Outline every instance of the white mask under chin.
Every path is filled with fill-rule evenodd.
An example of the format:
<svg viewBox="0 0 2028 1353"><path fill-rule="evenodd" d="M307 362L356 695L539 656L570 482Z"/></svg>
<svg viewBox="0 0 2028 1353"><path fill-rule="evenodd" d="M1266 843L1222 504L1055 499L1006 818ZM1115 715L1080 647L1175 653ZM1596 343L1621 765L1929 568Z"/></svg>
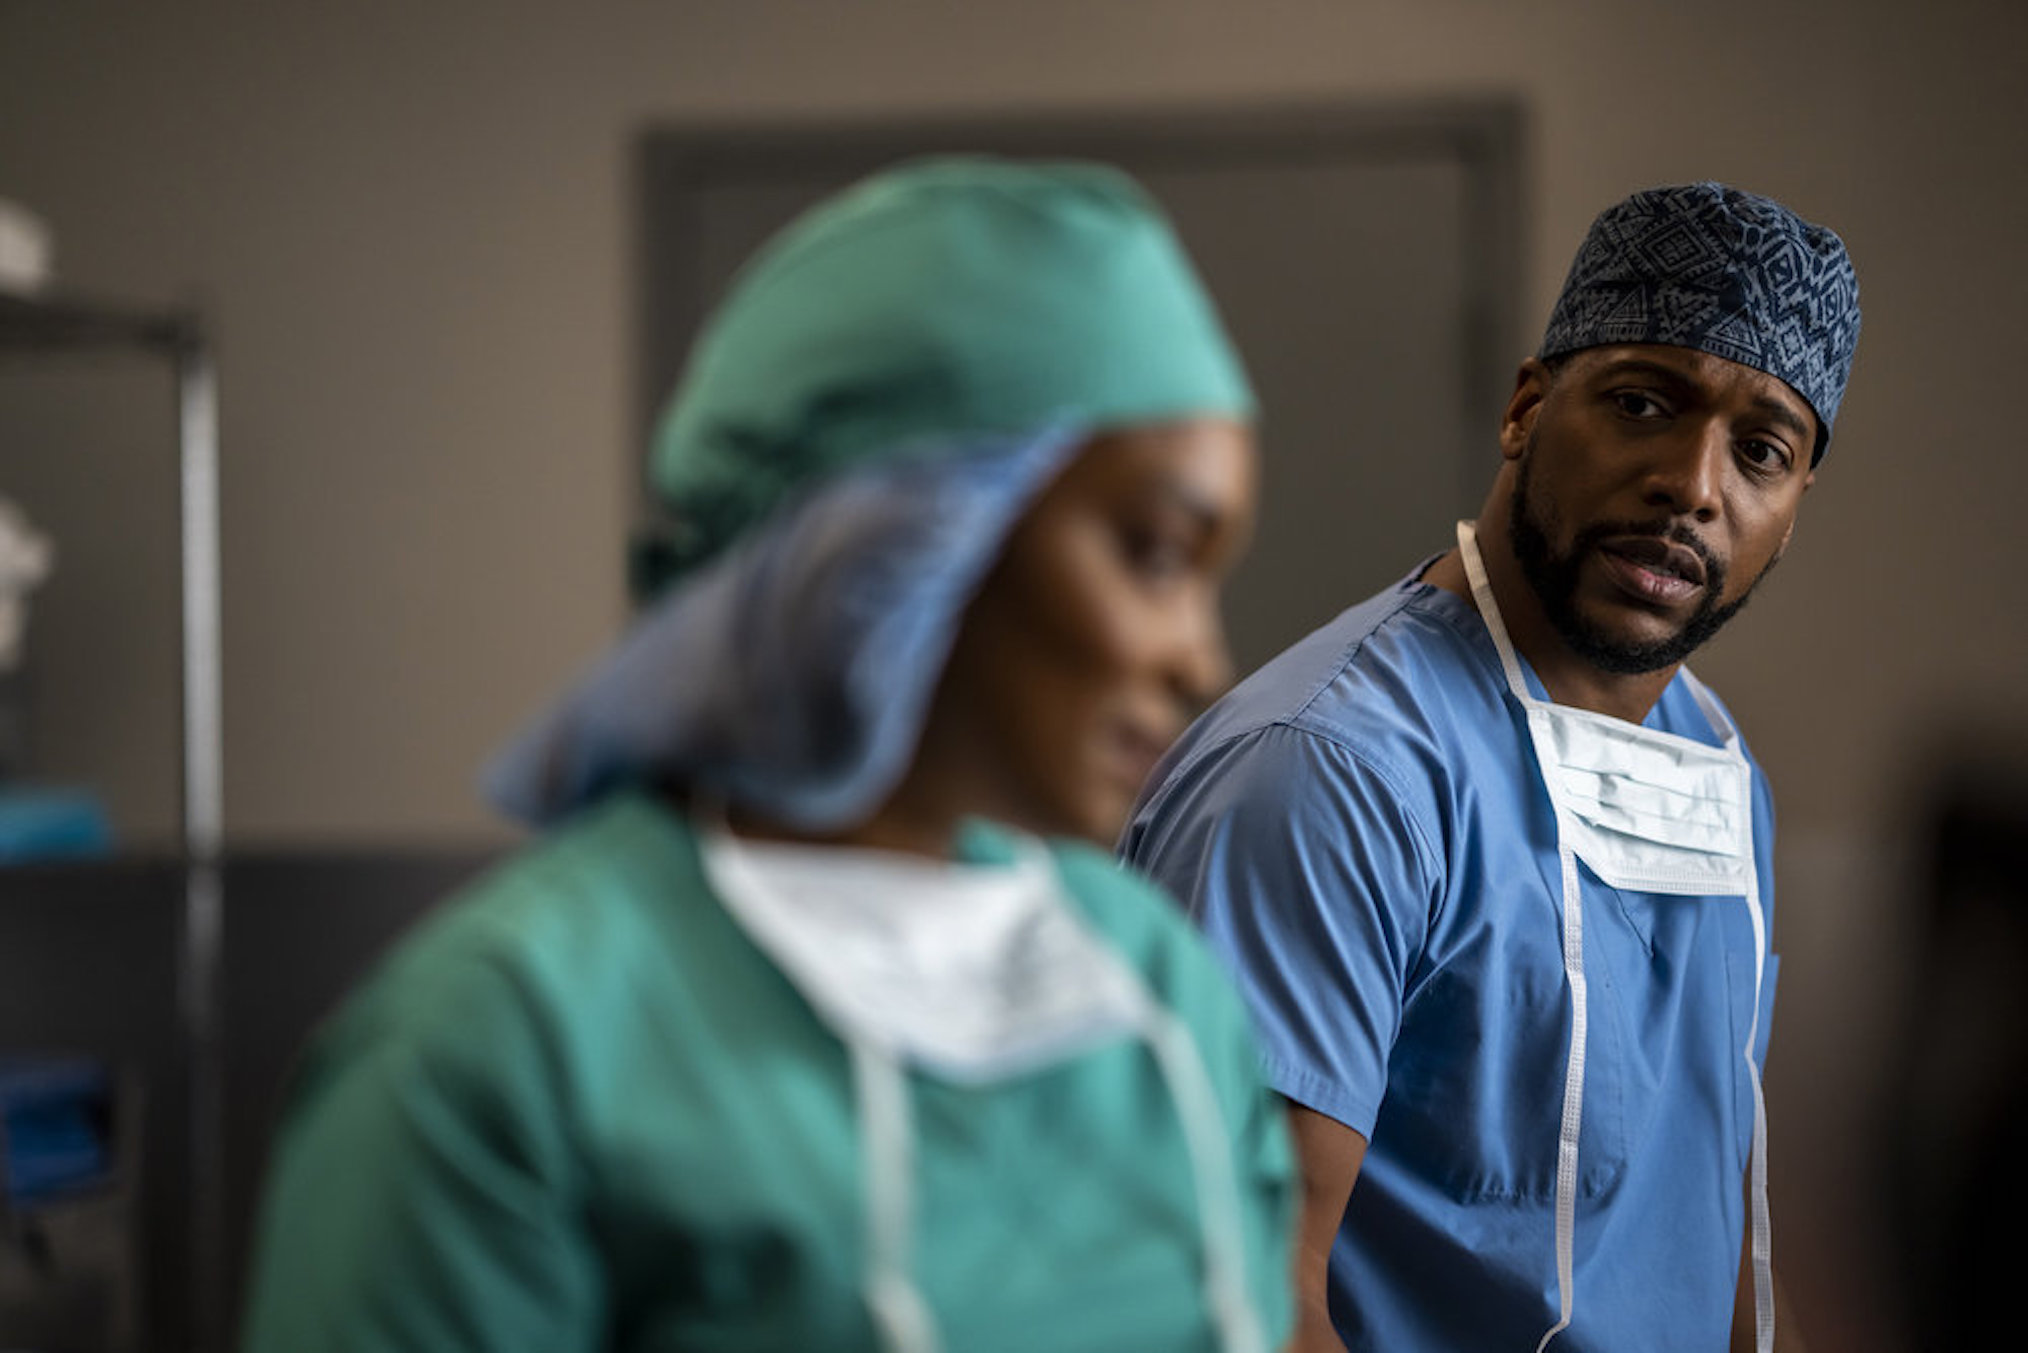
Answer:
<svg viewBox="0 0 2028 1353"><path fill-rule="evenodd" d="M941 1347L935 1315L913 1278L914 1177L907 1070L974 1085L1011 1078L1131 1037L1146 1041L1155 1056L1185 1134L1199 1202L1208 1312L1227 1353L1266 1353L1265 1335L1244 1283L1240 1203L1230 1135L1194 1039L1065 897L1053 862L1040 842L1018 837L1014 859L1002 865L941 861L884 851L742 842L720 827L699 832L704 870L727 910L847 1047L852 1059L867 1195L865 1300L885 1347L898 1353L934 1353Z"/></svg>
<svg viewBox="0 0 2028 1353"><path fill-rule="evenodd" d="M706 867L730 911L841 1037L953 1080L976 1082L1009 1076L1136 1033L1146 1025L1148 998L1137 976L1063 902L1052 863L1039 843L1024 840L1014 861L998 865L934 860L895 852L739 842L721 831L703 836Z"/></svg>

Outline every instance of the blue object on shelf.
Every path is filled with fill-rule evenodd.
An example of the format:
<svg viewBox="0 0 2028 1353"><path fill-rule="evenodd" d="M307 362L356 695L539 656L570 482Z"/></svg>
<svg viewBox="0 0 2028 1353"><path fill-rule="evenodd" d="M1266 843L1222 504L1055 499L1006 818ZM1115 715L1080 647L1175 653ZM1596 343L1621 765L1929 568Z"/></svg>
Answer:
<svg viewBox="0 0 2028 1353"><path fill-rule="evenodd" d="M19 1211L61 1195L110 1182L115 1166L112 1077L102 1064L82 1059L0 1059L0 1210Z"/></svg>
<svg viewBox="0 0 2028 1353"><path fill-rule="evenodd" d="M44 860L85 858L105 855L113 848L110 823L98 798L89 791L35 786L0 787L0 863L22 863Z"/></svg>

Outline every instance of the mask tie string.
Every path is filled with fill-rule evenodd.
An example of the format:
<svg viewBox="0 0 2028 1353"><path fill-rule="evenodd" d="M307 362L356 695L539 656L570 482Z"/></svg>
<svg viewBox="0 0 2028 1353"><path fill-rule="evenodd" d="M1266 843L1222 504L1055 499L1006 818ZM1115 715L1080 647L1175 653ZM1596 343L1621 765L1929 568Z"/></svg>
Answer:
<svg viewBox="0 0 2028 1353"><path fill-rule="evenodd" d="M1229 1132L1201 1055L1186 1025L1150 998L1146 1037L1182 1124L1195 1185L1206 1268L1206 1300L1225 1353L1268 1353L1266 1338L1244 1283L1242 1212Z"/></svg>
<svg viewBox="0 0 2028 1353"><path fill-rule="evenodd" d="M1588 1034L1588 991L1584 972L1582 897L1564 807L1551 795L1558 827L1558 849L1562 895L1560 901L1562 959L1569 997L1570 1029L1558 1142L1555 1219L1555 1253L1559 1309L1558 1320L1543 1334L1535 1353L1540 1353L1571 1324L1575 1305L1574 1255L1576 1198ZM1461 520L1457 525L1457 539L1477 607L1501 659L1510 690L1522 704L1539 754L1544 731L1537 724L1548 717L1529 693L1516 654L1499 613L1478 547L1473 523Z"/></svg>
<svg viewBox="0 0 2028 1353"><path fill-rule="evenodd" d="M883 1346L893 1353L937 1353L940 1346L933 1314L909 1274L913 1232L913 1135L909 1119L908 1091L902 1069L892 1056L857 1039L848 1043L861 1128L862 1173L866 1190L866 1244L865 1299Z"/></svg>
<svg viewBox="0 0 2028 1353"><path fill-rule="evenodd" d="M1574 1250L1575 1206L1587 1028L1587 1000L1583 966L1581 897L1566 810L1554 793L1562 890L1563 955L1571 1009L1571 1029L1559 1139L1556 1217L1556 1253L1560 1317L1538 1343L1538 1353L1570 1325L1574 1309ZM1765 915L1760 896L1758 869L1751 864L1751 824L1748 820L1743 891L1753 931L1755 967L1753 1010L1743 1054L1753 1101L1754 1118L1749 1177L1751 1245L1754 1279L1757 1352L1772 1353L1774 1325L1771 1256L1771 1225L1766 1186L1766 1112L1759 1067L1755 1061L1767 949ZM1524 707L1538 754L1547 739L1548 708L1529 694L1516 655L1502 621L1477 546L1474 524L1461 520L1456 528L1460 551L1479 611L1497 650L1511 690ZM1751 771L1739 742L1737 729L1709 691L1687 669L1682 673L1689 689L1736 764L1742 780L1740 803L1751 803Z"/></svg>

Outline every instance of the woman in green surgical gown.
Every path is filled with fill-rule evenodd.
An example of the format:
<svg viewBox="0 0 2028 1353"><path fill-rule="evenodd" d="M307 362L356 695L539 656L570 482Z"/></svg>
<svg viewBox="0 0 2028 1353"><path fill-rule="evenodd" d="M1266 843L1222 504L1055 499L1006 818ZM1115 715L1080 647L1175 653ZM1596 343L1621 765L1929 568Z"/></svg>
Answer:
<svg viewBox="0 0 2028 1353"><path fill-rule="evenodd" d="M656 439L650 476L667 517L657 550L661 588L628 635L494 764L488 786L502 807L544 830L533 844L422 924L318 1038L295 1086L268 1187L244 1335L247 1353L590 1353L594 1350L1267 1350L1285 1336L1292 1163L1237 1000L1171 905L1103 854L1158 755L1227 676L1216 591L1252 520L1255 469L1248 387L1209 302L1158 210L1128 180L1096 166L955 159L906 164L819 206L759 253L701 336Z"/></svg>

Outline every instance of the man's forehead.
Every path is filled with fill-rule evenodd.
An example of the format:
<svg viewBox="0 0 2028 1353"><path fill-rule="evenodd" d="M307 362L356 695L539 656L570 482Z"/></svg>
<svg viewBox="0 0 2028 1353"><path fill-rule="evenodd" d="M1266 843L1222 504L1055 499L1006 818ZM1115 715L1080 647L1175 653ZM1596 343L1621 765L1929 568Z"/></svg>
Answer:
<svg viewBox="0 0 2028 1353"><path fill-rule="evenodd" d="M1814 431L1816 420L1811 406L1791 385L1768 372L1698 349L1666 344L1618 344L1586 348L1569 355L1565 369L1591 377L1646 370L1713 390L1725 390L1780 406L1792 413L1806 431Z"/></svg>

